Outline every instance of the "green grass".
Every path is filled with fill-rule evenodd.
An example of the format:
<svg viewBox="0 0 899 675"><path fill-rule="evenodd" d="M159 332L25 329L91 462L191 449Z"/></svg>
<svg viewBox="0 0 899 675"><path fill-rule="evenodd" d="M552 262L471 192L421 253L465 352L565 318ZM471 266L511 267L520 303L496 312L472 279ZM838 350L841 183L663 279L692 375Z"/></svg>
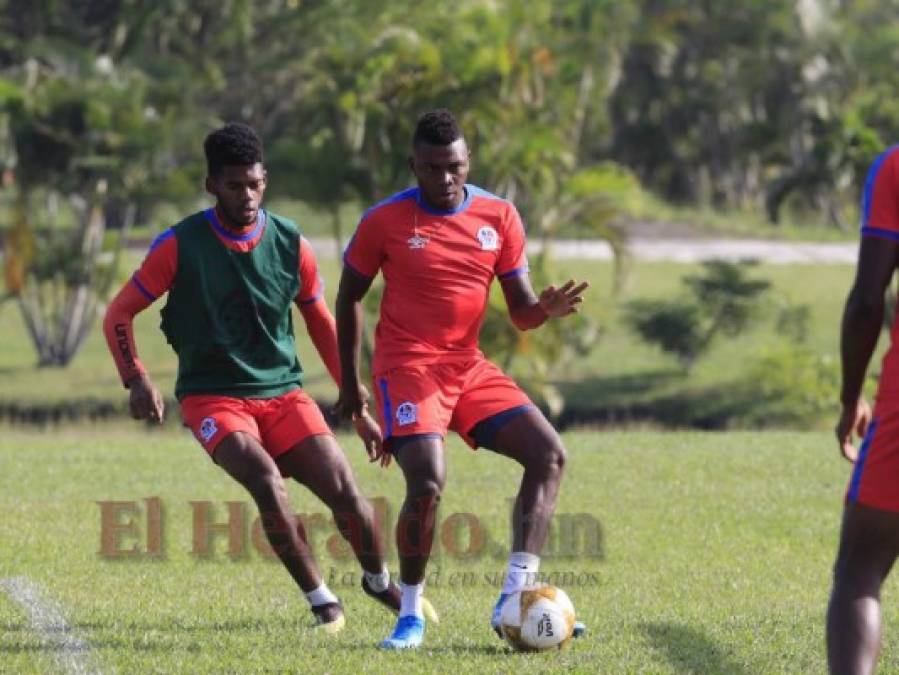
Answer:
<svg viewBox="0 0 899 675"><path fill-rule="evenodd" d="M482 576L503 570L509 499L515 492L519 473L508 461L486 452L472 454L454 439L448 448L449 477L440 520L455 512L473 512L484 525L490 538L483 555L466 562L443 551L431 565L442 576L427 589L442 615L441 625L429 627L425 649L418 653L384 654L373 647L390 629L391 619L352 585L340 584L341 574L356 571L351 561L334 559L324 547L333 530L320 530L314 538L323 570L339 574L332 585L347 605L348 628L333 640L308 630L310 615L283 568L252 551L238 562L229 560L221 540L211 561L191 556L190 500L210 500L223 518L225 500L247 501L240 488L215 467L188 434L124 426L102 430L84 426L43 433L7 430L0 439L0 506L0 577L27 576L63 607L68 621L91 646L90 663L105 672L248 672L257 670L307 672L529 672L774 673L823 672L823 622L847 465L840 461L829 433L567 433L570 460L557 513L586 513L601 521L603 557L547 557L542 571L582 573L585 582L564 584L590 634L562 654L522 655L508 653L488 629L487 620L497 589ZM110 560L101 558L99 500L138 500L157 496L165 506L165 560ZM0 661L5 672L50 672L56 656L32 634L25 613L0 593ZM395 515L402 489L397 468L382 471L364 462L357 441L342 437L364 492L387 498ZM885 603L887 634L881 672L899 670L899 611L889 582ZM323 507L296 485L290 486L291 500L299 513L323 512ZM450 588L451 574L473 570L480 582Z"/></svg>
<svg viewBox="0 0 899 675"><path fill-rule="evenodd" d="M719 209L708 207L675 205L650 196L644 210L652 223L641 228L648 231L657 230L660 236L684 236L767 239L793 241L811 241L828 242L855 241L859 233L855 230L856 206L844 207L843 214L848 224L847 230L841 230L828 221L822 212L802 206L795 200L787 202L781 210L781 221L777 224L771 223L763 209Z"/></svg>

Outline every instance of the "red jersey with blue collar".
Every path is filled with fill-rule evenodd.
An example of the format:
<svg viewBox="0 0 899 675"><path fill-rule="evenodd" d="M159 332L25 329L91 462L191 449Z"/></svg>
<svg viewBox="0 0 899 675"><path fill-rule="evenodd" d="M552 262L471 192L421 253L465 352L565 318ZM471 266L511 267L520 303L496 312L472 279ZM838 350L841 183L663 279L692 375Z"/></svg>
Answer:
<svg viewBox="0 0 899 675"><path fill-rule="evenodd" d="M521 219L511 203L473 185L465 185L465 200L455 209L441 212L425 202L417 187L403 191L376 205L364 214L345 254L344 263L359 275L372 278L381 270L385 283L380 319L376 330L373 372L380 373L398 367L438 362L461 361L479 356L478 337L486 309L490 286L495 277L506 278L527 272L526 241Z"/></svg>

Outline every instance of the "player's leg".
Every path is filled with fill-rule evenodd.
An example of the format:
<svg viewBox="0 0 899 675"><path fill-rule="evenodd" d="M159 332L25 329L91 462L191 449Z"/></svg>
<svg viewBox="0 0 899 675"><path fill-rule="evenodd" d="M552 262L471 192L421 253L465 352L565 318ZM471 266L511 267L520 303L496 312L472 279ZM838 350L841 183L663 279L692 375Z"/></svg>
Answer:
<svg viewBox="0 0 899 675"><path fill-rule="evenodd" d="M343 625L343 614L338 600L325 586L308 545L304 528L296 518L288 502L283 479L274 461L259 440L260 432L252 409L258 402L219 396L191 396L182 400L181 407L185 425L192 429L197 439L216 463L247 490L257 505L265 534L273 550L305 595L319 624L328 632L338 631Z"/></svg>
<svg viewBox="0 0 899 675"><path fill-rule="evenodd" d="M309 593L320 584L321 578L307 543L302 535L302 524L298 523L289 504L285 485L276 464L258 441L246 433L237 432L231 434L218 445L213 456L215 462L250 493L259 510L264 531L271 546L302 590Z"/></svg>
<svg viewBox="0 0 899 675"><path fill-rule="evenodd" d="M491 616L491 626L498 631L501 608L506 599L513 593L536 580L539 571L540 557L554 512L566 460L566 452L560 437L538 409L532 407L510 411L517 414L501 425L492 438L482 438L483 446L518 462L524 470L513 508L511 551L502 589ZM485 421L481 429L493 422L503 421L500 415ZM476 427L473 433L476 439L484 434ZM578 636L584 629L580 624L576 627Z"/></svg>
<svg viewBox="0 0 899 675"><path fill-rule="evenodd" d="M224 439L216 448L213 458L226 472L247 489L257 506L264 531L270 545L285 567L303 591L318 622L329 632L335 632L343 627L344 622L342 609L338 600L324 584L308 543L303 525L295 516L289 503L283 479L275 462L257 440L245 433L237 432Z"/></svg>
<svg viewBox="0 0 899 675"><path fill-rule="evenodd" d="M365 592L395 612L401 609L401 591L391 580L385 564L384 541L378 529L372 506L359 490L350 466L315 402L301 390L295 390L284 395L267 401L264 413L259 419L263 439L283 475L292 477L307 487L330 508L339 530L351 546L363 569L362 587ZM423 601L429 617L436 621L436 613L427 601Z"/></svg>
<svg viewBox="0 0 899 675"><path fill-rule="evenodd" d="M827 615L827 648L830 670L834 673L871 673L875 667L881 643L880 589L899 552L899 410L891 399L879 399L863 442L849 482L838 551L834 569L833 587Z"/></svg>
<svg viewBox="0 0 899 675"><path fill-rule="evenodd" d="M512 550L538 555L543 548L555 508L566 459L566 451L559 435L537 408L530 407L524 410L516 409L513 416L498 429L489 445L484 446L519 463L524 469L512 515ZM476 427L475 438L480 434Z"/></svg>
<svg viewBox="0 0 899 675"><path fill-rule="evenodd" d="M422 597L426 568L432 547L437 511L445 480L443 443L466 370L456 364L431 365L390 370L374 377L376 408L385 438L385 448L393 454L405 478L406 490L396 529L396 539L400 563L400 576L402 595L400 615L393 633L379 645L386 649L399 649L419 646L423 640L426 613L433 620L426 601Z"/></svg>
<svg viewBox="0 0 899 675"><path fill-rule="evenodd" d="M874 671L881 645L881 629L880 589L899 553L899 514L848 502L845 508L839 548L834 568L834 580L827 616L827 645L829 668L832 673L870 673Z"/></svg>
<svg viewBox="0 0 899 675"><path fill-rule="evenodd" d="M350 545L363 570L363 588L367 593L395 611L399 612L401 594L399 588L391 582L385 563L384 543L370 503L359 491L347 459L332 434L323 434L308 437L276 460L283 473L294 478L313 492L331 511L338 529Z"/></svg>
<svg viewBox="0 0 899 675"><path fill-rule="evenodd" d="M405 499L399 515L396 532L396 540L400 564L400 577L402 585L401 609L397 624L392 634L379 645L386 649L400 649L420 646L424 632L424 613L423 594L425 574L433 543L438 508L445 481L445 469L443 439L432 433L391 439L391 449L403 473L406 483Z"/></svg>
<svg viewBox="0 0 899 675"><path fill-rule="evenodd" d="M451 425L472 446L486 448L513 459L523 467L523 473L512 514L512 545L503 587L491 614L491 624L498 633L501 607L511 594L535 580L539 571L540 553L545 542L555 507L566 460L566 450L558 433L513 381L490 361L482 360L472 367L464 390L458 402ZM583 624L577 623L575 630L576 637L584 632Z"/></svg>

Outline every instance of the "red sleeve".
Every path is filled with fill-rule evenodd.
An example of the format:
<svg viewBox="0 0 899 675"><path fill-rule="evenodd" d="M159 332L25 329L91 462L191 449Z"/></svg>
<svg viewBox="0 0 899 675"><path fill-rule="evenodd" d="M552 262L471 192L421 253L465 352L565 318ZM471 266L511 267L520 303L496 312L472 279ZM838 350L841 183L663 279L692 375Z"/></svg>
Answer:
<svg viewBox="0 0 899 675"><path fill-rule="evenodd" d="M324 289L324 283L319 272L316 259L308 240L301 236L299 255L299 272L300 288L294 301L300 306L313 303L323 297Z"/></svg>
<svg viewBox="0 0 899 675"><path fill-rule="evenodd" d="M145 369L138 358L133 329L133 317L147 307L170 288L174 279L177 267L177 242L173 230L168 229L153 242L145 259L130 281L120 291L107 308L103 325L106 340L123 384L136 375L144 373Z"/></svg>
<svg viewBox="0 0 899 675"><path fill-rule="evenodd" d="M132 283L151 303L159 297L168 291L172 284L177 270L178 255L177 240L172 229L168 229L156 238L152 244L142 264L132 278Z"/></svg>
<svg viewBox="0 0 899 675"><path fill-rule="evenodd" d="M377 211L370 211L361 220L344 254L344 263L359 275L370 278L376 275L382 264L384 253L384 229L378 225Z"/></svg>
<svg viewBox="0 0 899 675"><path fill-rule="evenodd" d="M301 311L309 336L335 383L340 383L339 375L340 371L335 319L330 312L324 299L324 283L319 273L316 259L307 239L301 237L300 242L299 269L300 289L294 301Z"/></svg>
<svg viewBox="0 0 899 675"><path fill-rule="evenodd" d="M899 240L899 170L897 166L899 154L894 147L879 156L872 165L865 184L862 205L862 234Z"/></svg>
<svg viewBox="0 0 899 675"><path fill-rule="evenodd" d="M516 208L510 204L508 209L504 232L501 238L501 250L495 268L496 275L501 279L517 276L528 272L528 266L526 254L526 240L524 228Z"/></svg>
<svg viewBox="0 0 899 675"><path fill-rule="evenodd" d="M107 308L103 324L106 341L114 360L123 384L136 375L144 373L145 369L138 358L133 330L133 319L135 315L150 305L151 301L138 288L134 283L130 282L125 284Z"/></svg>

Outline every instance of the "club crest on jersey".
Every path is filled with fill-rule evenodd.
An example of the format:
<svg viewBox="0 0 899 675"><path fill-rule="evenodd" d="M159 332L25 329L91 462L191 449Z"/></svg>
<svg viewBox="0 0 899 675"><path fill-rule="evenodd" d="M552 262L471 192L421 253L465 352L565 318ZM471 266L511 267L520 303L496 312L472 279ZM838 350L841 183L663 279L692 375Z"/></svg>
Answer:
<svg viewBox="0 0 899 675"><path fill-rule="evenodd" d="M481 245L481 249L487 251L493 251L498 249L498 235L495 229L488 226L484 226L478 230L477 237Z"/></svg>
<svg viewBox="0 0 899 675"><path fill-rule="evenodd" d="M397 408L396 413L397 422L399 426L403 426L415 423L417 418L417 406L409 401L401 403Z"/></svg>
<svg viewBox="0 0 899 675"><path fill-rule="evenodd" d="M407 240L409 245L409 249L423 249L429 241L428 238L416 234Z"/></svg>
<svg viewBox="0 0 899 675"><path fill-rule="evenodd" d="M211 417L207 417L202 420L200 427L200 437L207 443L217 432L218 430L215 419Z"/></svg>

